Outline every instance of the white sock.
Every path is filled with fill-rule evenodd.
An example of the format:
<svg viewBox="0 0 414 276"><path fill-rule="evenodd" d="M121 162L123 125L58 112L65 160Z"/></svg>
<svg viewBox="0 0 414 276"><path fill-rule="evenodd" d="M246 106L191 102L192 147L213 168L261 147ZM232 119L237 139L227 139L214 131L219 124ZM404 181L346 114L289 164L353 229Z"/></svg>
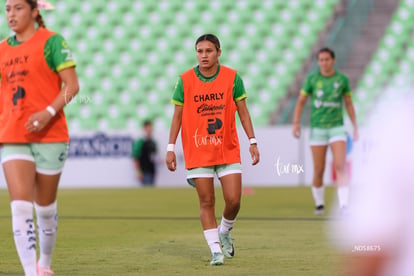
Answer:
<svg viewBox="0 0 414 276"><path fill-rule="evenodd" d="M57 206L56 201L48 206L40 206L35 203L35 207L37 218L38 231L40 252L39 263L39 267L51 267L51 259L56 240L57 224Z"/></svg>
<svg viewBox="0 0 414 276"><path fill-rule="evenodd" d="M324 188L323 186L319 187L316 187L312 186L312 193L314 200L316 206L324 205Z"/></svg>
<svg viewBox="0 0 414 276"><path fill-rule="evenodd" d="M235 218L234 220L229 220L223 217L222 215L221 223L218 229L219 229L219 233L226 234L228 234L232 229L235 222Z"/></svg>
<svg viewBox="0 0 414 276"><path fill-rule="evenodd" d="M37 276L36 259L36 238L35 227L33 221L33 205L31 202L20 200L14 200L11 202L12 222L12 227L14 235L14 239L17 252L19 256L21 264L24 270L26 276Z"/></svg>
<svg viewBox="0 0 414 276"><path fill-rule="evenodd" d="M343 187L338 187L337 190L338 197L339 203L340 208L348 206L349 188L348 186L341 186Z"/></svg>
<svg viewBox="0 0 414 276"><path fill-rule="evenodd" d="M217 228L213 228L213 229L204 230L204 236L210 249L212 253L219 252L221 253L222 252L220 246L219 238L218 234L218 230Z"/></svg>

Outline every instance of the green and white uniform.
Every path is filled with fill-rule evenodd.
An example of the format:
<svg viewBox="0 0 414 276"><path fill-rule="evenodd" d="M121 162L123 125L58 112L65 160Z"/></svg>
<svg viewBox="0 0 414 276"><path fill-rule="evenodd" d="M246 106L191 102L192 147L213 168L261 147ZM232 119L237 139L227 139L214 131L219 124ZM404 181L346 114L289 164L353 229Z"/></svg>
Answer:
<svg viewBox="0 0 414 276"><path fill-rule="evenodd" d="M65 162L67 158L68 148L69 150L69 144L64 142L60 143L33 143L11 144L6 144L2 145L1 152L1 162L4 163L11 160L25 160L33 162L36 164L36 172L47 175L55 175L61 173Z"/></svg>
<svg viewBox="0 0 414 276"><path fill-rule="evenodd" d="M302 95L311 96L311 115L310 124L311 128L310 137L310 145L327 145L336 141L346 141L346 133L343 120L343 97L347 95L351 95L351 92L348 77L342 73L337 71L331 76L327 77L323 76L319 71L309 75L306 79L301 91Z"/></svg>

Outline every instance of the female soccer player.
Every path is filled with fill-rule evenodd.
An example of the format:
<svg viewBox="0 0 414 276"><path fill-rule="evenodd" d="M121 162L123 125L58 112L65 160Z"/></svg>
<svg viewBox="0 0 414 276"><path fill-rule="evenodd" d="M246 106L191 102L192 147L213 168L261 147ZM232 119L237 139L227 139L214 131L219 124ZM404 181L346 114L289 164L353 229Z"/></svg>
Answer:
<svg viewBox="0 0 414 276"><path fill-rule="evenodd" d="M221 54L220 43L217 37L211 34L205 34L198 38L195 45L196 53L199 65L183 73L177 82L172 100L175 107L171 125L166 157L166 165L170 171L176 171L176 157L174 151L174 146L181 127L182 139L188 183L196 188L198 194L200 206L200 216L205 238L210 248L212 255L211 265L223 265L225 256L229 258L234 257L234 248L230 233L240 208L241 192L241 169L240 148L237 135L235 120L235 112L237 111L246 134L250 141L250 153L255 166L259 161L259 153L250 116L245 102L246 94L242 80L236 71L219 64L219 58ZM225 205L220 226L218 230L215 215L214 175L216 174L220 180L222 187Z"/></svg>
<svg viewBox="0 0 414 276"><path fill-rule="evenodd" d="M51 266L52 251L55 244L57 225L57 208L56 200L58 183L67 153L69 137L63 106L78 93L79 87L74 61L65 41L60 35L47 30L38 9L37 0L7 0L5 6L8 25L15 34L0 43L1 82L0 105L0 126L1 160L11 200L12 225L15 244L25 275L52 275ZM40 258L36 265L36 236L33 221L33 206L36 211L40 252Z"/></svg>
<svg viewBox="0 0 414 276"><path fill-rule="evenodd" d="M314 166L314 171L312 192L316 207L315 214L323 214L324 210L324 196L323 177L325 166L325 160L328 146L329 144L333 154L335 171L337 176L338 195L340 208L345 211L348 201L348 188L345 170L346 154L346 132L343 124L343 113L342 100L344 100L346 109L353 125L354 131L353 139L358 139L358 131L355 113L352 101L348 77L334 68L335 60L335 54L330 48L321 48L318 53L318 63L321 71L310 74L306 79L298 99L294 113L293 125L293 134L297 139L300 135L300 117L308 96L311 96L311 119L310 142Z"/></svg>

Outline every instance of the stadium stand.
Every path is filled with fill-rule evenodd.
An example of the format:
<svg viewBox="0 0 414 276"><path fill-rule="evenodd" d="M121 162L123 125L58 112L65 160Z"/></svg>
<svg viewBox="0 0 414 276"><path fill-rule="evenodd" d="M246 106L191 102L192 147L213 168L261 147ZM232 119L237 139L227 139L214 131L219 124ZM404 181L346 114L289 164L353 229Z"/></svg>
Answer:
<svg viewBox="0 0 414 276"><path fill-rule="evenodd" d="M357 115L363 123L368 116L370 109L375 105L376 99L383 93L385 86L399 87L403 88L412 87L414 82L414 44L413 42L414 26L411 21L414 15L414 0L402 0L393 14L391 21L386 30L373 56L371 61L365 69L356 89L356 93Z"/></svg>
<svg viewBox="0 0 414 276"><path fill-rule="evenodd" d="M334 16L334 23L328 28L327 33L314 50L313 56L312 60L308 61L303 65L302 72L296 78L296 82L289 87L289 91L286 98L282 102L281 108L276 118L278 124L290 124L294 107L300 88L307 73L317 69L315 54L320 47L327 46L335 50L337 57L337 62L336 67L348 75L350 79L351 87L354 93L354 98L358 121L363 124L365 120L366 114L375 98L374 94L379 93L387 82L394 66L392 57L396 58L394 54L388 53L382 54L383 57L388 56L389 65L378 63L377 55L387 35L394 35L392 28L393 24L394 18L400 16L397 7L404 5L405 1L393 0L350 0L348 1L342 0L337 6L336 12ZM301 119L304 125L309 124L309 115L310 105L308 101L304 114ZM389 50L393 52L394 48ZM370 92L376 89L376 92ZM402 14L403 17L407 15ZM367 78L368 82L364 79Z"/></svg>
<svg viewBox="0 0 414 276"><path fill-rule="evenodd" d="M284 1L255 1L243 0L235 2L230 0L196 1L107 1L104 6L100 0L89 1L49 1L55 4L56 10L43 12L47 26L61 33L67 40L75 55L81 87L80 93L73 103L66 108L70 128L79 130L136 129L144 119L151 117L155 119L155 127L164 128L169 126L173 109L170 102L175 82L179 74L196 64L194 45L195 39L203 33L211 32L217 34L223 45L222 63L238 69L244 81L249 98L249 104L255 125L267 125L269 116L285 93L288 86L308 55L311 48L338 0L327 0L305 1L298 0ZM4 37L7 28L2 21L1 31Z"/></svg>
<svg viewBox="0 0 414 276"><path fill-rule="evenodd" d="M81 87L80 95L65 109L71 130L134 130L140 127L143 120L149 118L155 119L155 128L168 128L173 110L170 100L176 80L179 74L196 64L194 41L202 33L216 33L221 40L223 53L221 62L238 70L245 82L250 110L256 126L269 125L271 115L286 96L299 71L303 69L304 63L312 54L319 36L342 0L288 1L266 0L262 1L242 0L235 2L230 0L194 1L107 1L104 6L100 0L80 1L51 1L57 10L43 12L46 24L63 35L67 40L75 55ZM362 117L369 109L369 104L384 83L376 81L380 77L385 81L396 67L399 78L394 78L393 82L401 82L402 76L408 76L413 73L414 47L412 41L413 27L409 19L414 16L413 0L401 0L397 11L370 63L365 69L356 88L358 111ZM6 23L3 19L0 25L1 38L8 34ZM290 123L288 114L277 123ZM287 103L285 109L292 109L292 104ZM359 1L347 1L348 6Z"/></svg>

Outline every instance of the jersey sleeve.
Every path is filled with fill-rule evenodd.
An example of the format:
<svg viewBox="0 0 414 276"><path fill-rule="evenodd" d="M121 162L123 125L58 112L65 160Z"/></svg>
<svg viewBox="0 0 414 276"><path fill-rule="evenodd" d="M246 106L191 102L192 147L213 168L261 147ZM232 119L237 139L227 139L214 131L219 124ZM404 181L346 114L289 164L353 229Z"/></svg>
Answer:
<svg viewBox="0 0 414 276"><path fill-rule="evenodd" d="M132 157L137 159L138 158L141 156L141 153L144 141L141 139L138 140L133 142L132 147Z"/></svg>
<svg viewBox="0 0 414 276"><path fill-rule="evenodd" d="M55 34L48 39L45 46L44 52L47 63L52 71L59 72L65 69L76 66L72 53L67 44L66 40L59 34Z"/></svg>
<svg viewBox="0 0 414 276"><path fill-rule="evenodd" d="M348 77L345 76L344 79L344 86L343 95L345 96L350 95L352 94L349 81Z"/></svg>
<svg viewBox="0 0 414 276"><path fill-rule="evenodd" d="M313 91L311 83L311 76L307 76L303 85L300 92L301 94L306 96L311 95Z"/></svg>
<svg viewBox="0 0 414 276"><path fill-rule="evenodd" d="M233 90L233 98L235 102L237 102L247 98L247 94L245 90L244 83L242 79L238 73L236 73L234 81Z"/></svg>
<svg viewBox="0 0 414 276"><path fill-rule="evenodd" d="M184 95L183 82L181 77L180 76L177 80L174 90L174 92L171 101L172 104L183 106L184 104Z"/></svg>

